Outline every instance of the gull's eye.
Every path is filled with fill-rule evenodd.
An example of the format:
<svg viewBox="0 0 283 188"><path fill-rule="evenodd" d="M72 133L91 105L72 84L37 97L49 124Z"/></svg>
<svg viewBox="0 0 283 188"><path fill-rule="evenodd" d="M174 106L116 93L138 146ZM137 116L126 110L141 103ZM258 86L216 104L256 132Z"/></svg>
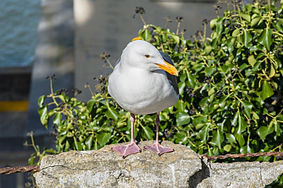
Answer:
<svg viewBox="0 0 283 188"><path fill-rule="evenodd" d="M149 55L145 55L146 58L149 58L151 56Z"/></svg>

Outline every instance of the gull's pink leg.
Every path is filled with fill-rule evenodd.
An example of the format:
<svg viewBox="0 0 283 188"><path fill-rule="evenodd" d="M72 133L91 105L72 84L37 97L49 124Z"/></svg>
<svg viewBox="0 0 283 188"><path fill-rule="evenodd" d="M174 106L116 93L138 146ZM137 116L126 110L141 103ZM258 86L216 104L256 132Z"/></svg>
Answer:
<svg viewBox="0 0 283 188"><path fill-rule="evenodd" d="M165 147L159 144L158 140L159 124L160 122L159 117L159 113L157 113L156 122L156 139L153 145L149 146L145 146L145 149L149 149L153 151L159 155L159 156L165 153L172 152L175 150L169 147Z"/></svg>
<svg viewBox="0 0 283 188"><path fill-rule="evenodd" d="M123 146L122 145L116 146L112 148L114 151L118 152L123 156L121 157L125 158L129 155L134 154L140 152L141 152L141 150L136 144L134 137L134 128L135 116L132 112L131 115L131 119L130 117L131 123L131 140L130 144Z"/></svg>

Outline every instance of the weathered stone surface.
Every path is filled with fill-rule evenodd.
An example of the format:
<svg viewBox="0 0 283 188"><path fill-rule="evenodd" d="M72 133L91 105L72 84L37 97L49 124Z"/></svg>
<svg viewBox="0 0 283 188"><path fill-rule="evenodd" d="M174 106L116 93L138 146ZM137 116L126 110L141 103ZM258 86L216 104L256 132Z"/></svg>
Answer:
<svg viewBox="0 0 283 188"><path fill-rule="evenodd" d="M41 171L35 174L36 182L39 187L123 187L189 187L189 178L194 175L197 171L201 170L201 161L196 153L184 146L180 145L175 145L169 142L163 142L162 145L173 147L175 152L166 154L159 156L152 152L144 149L141 153L131 155L124 159L119 155L111 150L112 146L107 146L97 151L90 151L80 152L72 151L53 156L47 156L42 159L41 164ZM152 144L152 142L142 142L138 144L142 148L146 145Z"/></svg>
<svg viewBox="0 0 283 188"><path fill-rule="evenodd" d="M232 188L236 187L257 188L264 187L269 184L273 182L279 175L283 173L283 161L272 162L274 163L264 162L246 162L224 163L211 163L207 165L209 168L209 177L202 180L200 184L198 184L197 188L206 188L210 187L221 188L228 188L228 187ZM204 173L202 177L206 177Z"/></svg>
<svg viewBox="0 0 283 188"><path fill-rule="evenodd" d="M175 152L166 154L159 156L149 150L144 150L140 153L129 156L125 159L111 150L113 145L107 146L97 151L87 151L79 152L75 151L67 152L56 155L44 157L41 162L41 171L34 174L38 187L95 187L160 187L164 188L169 187L196 187L200 188L215 187L263 187L276 179L283 171L283 161L271 163L248 162L236 163L209 163L202 161L198 155L188 148L182 145L177 145L170 142L163 142L162 145L173 147ZM142 149L145 145L152 145L152 141L138 143Z"/></svg>

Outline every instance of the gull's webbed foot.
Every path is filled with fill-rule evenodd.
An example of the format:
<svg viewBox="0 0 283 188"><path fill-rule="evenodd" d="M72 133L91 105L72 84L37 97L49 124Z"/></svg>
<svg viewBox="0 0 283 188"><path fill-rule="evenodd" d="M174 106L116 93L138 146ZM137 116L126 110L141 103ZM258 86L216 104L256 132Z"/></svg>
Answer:
<svg viewBox="0 0 283 188"><path fill-rule="evenodd" d="M141 150L134 141L133 143L132 143L125 145L121 145L113 147L112 150L118 152L122 155L123 158L125 158L129 155L141 152Z"/></svg>
<svg viewBox="0 0 283 188"><path fill-rule="evenodd" d="M145 146L145 149L149 149L156 153L160 156L165 153L173 152L175 150L169 147L166 147L161 145L157 142L156 141L153 145L149 146Z"/></svg>

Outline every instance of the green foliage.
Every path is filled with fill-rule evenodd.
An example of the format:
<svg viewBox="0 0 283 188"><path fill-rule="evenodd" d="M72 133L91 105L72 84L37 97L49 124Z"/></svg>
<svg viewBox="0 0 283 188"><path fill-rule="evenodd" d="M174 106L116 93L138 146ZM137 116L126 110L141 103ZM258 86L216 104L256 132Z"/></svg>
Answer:
<svg viewBox="0 0 283 188"><path fill-rule="evenodd" d="M210 21L212 32L211 37L207 38L202 34L192 42L185 39L182 34L177 35L170 31L153 25L149 25L139 32L140 36L171 56L179 71L179 85L181 97L174 111L165 110L162 114L176 118L177 131L171 141L187 145L199 153L208 153L208 155L214 155L226 153L246 153L278 150L282 150L282 122L283 118L282 111L282 85L283 72L282 63L283 56L282 49L283 32L282 28L283 24L282 4L277 8L272 4L261 5L257 2L253 4L247 4L242 10L236 3L235 10L227 10L222 17L218 17ZM172 127L174 122L167 119L165 123L167 128Z"/></svg>
<svg viewBox="0 0 283 188"><path fill-rule="evenodd" d="M179 72L178 82L180 95L180 99L176 105L161 112L160 138L186 145L200 154L215 155L229 153L245 153L275 151L282 151L282 125L283 119L282 110L282 90L283 84L282 80L283 72L282 63L283 55L282 51L283 45L283 3L276 7L272 4L261 4L256 2L252 4L248 4L242 8L235 4L234 9L225 11L222 17L218 17L210 21L212 32L210 38L201 33L191 41L184 38L184 33L179 31L182 19L178 17L178 27L176 33L166 28L162 28L154 25L146 25L139 32L139 36L155 45L158 49L170 55ZM47 127L50 123L54 125L57 137L57 152L72 150L87 150L98 149L107 144L126 142L130 140L130 113L123 110L113 101L107 92L107 81L101 76L99 87L101 92L93 95L91 100L86 103L80 101L73 97L69 97L63 92L53 92L52 79L51 79L51 94L42 96L38 100L40 119L43 125ZM135 135L138 141L154 139L155 116L151 115L137 117ZM270 157L259 157L258 160L270 160ZM204 22L204 31L208 25Z"/></svg>

